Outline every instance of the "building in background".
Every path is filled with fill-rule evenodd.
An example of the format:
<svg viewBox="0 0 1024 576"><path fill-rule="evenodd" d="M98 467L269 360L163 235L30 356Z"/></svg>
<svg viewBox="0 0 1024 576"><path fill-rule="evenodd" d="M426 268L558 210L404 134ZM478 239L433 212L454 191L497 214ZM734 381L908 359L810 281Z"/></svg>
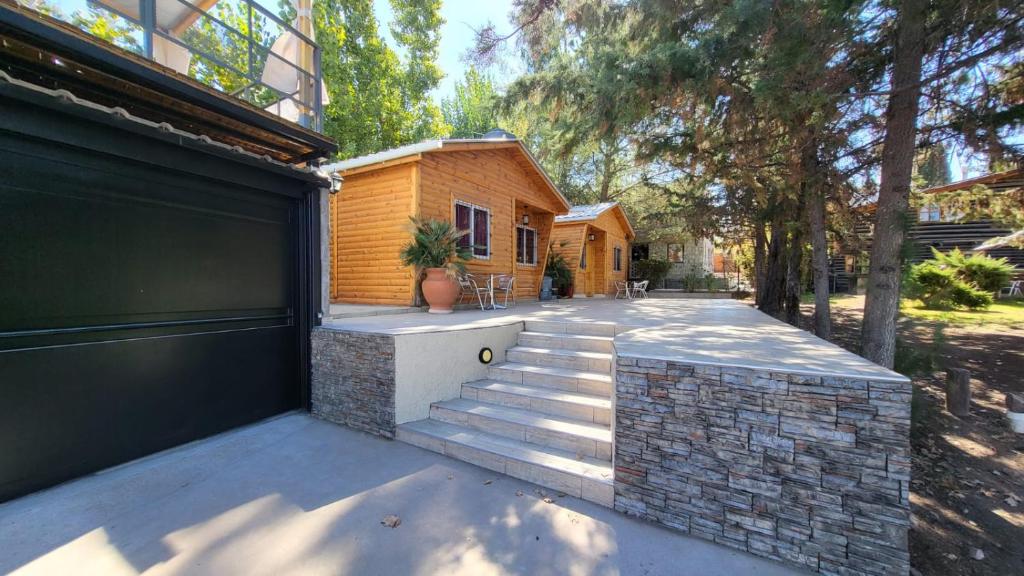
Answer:
<svg viewBox="0 0 1024 576"><path fill-rule="evenodd" d="M907 255L910 262L917 263L932 257L932 249L947 252L958 249L965 253L971 253L982 244L995 238L1008 236L1016 232L989 220L965 220L945 210L936 201L919 206L913 213L914 221L907 234ZM873 227L874 204L867 204L854 211L856 219L851 235L837 239L832 248L830 282L833 292L864 293L870 264L869 258ZM981 176L927 189L921 192L924 197L968 191L977 186L984 186L997 193L1018 193L1024 185L1024 170L1018 168ZM1020 273L1024 275L1024 249L1009 245L984 251L991 257L1007 259Z"/></svg>

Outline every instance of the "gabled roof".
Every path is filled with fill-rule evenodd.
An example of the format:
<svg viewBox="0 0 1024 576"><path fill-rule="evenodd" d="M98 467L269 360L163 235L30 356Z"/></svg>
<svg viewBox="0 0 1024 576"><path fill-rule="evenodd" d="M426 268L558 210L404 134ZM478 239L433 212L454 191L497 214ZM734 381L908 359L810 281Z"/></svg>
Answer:
<svg viewBox="0 0 1024 576"><path fill-rule="evenodd" d="M370 169L416 160L424 154L463 151L508 149L516 152L522 168L537 175L545 188L563 205L565 210L571 210L571 205L558 189L539 163L520 140L513 137L488 137L476 139L432 139L375 153L323 165L320 169L330 174L338 173L343 176L357 171L361 172Z"/></svg>
<svg viewBox="0 0 1024 576"><path fill-rule="evenodd" d="M589 205L572 206L568 214L556 216L555 221L556 224L579 222L586 222L595 220L604 213L610 210L613 210L630 239L636 238L636 234L629 220L621 206L618 202L606 202Z"/></svg>

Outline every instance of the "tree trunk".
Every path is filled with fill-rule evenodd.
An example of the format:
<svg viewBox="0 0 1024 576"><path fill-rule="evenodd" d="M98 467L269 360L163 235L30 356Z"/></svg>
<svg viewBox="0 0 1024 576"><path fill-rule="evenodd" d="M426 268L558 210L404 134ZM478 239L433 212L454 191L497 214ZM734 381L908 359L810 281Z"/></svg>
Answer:
<svg viewBox="0 0 1024 576"><path fill-rule="evenodd" d="M765 262L764 280L763 286L759 287L759 292L763 290L763 296L759 308L763 312L778 318L781 314L784 300L786 275L785 260L786 233L782 217L774 217L771 224L771 236L768 247Z"/></svg>
<svg viewBox="0 0 1024 576"><path fill-rule="evenodd" d="M764 223L758 220L754 225L754 236L753 240L754 258L754 267L752 277L752 281L755 292L755 304L759 309L763 300L763 292L761 288L764 284L765 278L766 240Z"/></svg>
<svg viewBox="0 0 1024 576"><path fill-rule="evenodd" d="M821 186L816 186L808 196L808 207L807 212L812 248L812 265L815 302L813 323L815 334L820 338L829 339L831 335L831 323L829 293L829 262L825 222L825 204L824 191Z"/></svg>
<svg viewBox="0 0 1024 576"><path fill-rule="evenodd" d="M881 173L862 331L862 353L867 359L891 369L894 362L897 317L900 297L901 254L905 233L916 138L916 127L921 89L922 62L924 55L927 0L904 0L899 14L890 95L886 112L886 132L883 143Z"/></svg>
<svg viewBox="0 0 1024 576"><path fill-rule="evenodd" d="M804 203L801 199L796 209L797 222L790 232L787 259L785 289L785 321L791 325L799 327L800 322L800 302L803 291L802 270L804 243L803 222L800 214L804 211Z"/></svg>
<svg viewBox="0 0 1024 576"><path fill-rule="evenodd" d="M817 158L817 144L813 137L803 151L801 160L805 191L803 195L807 202L807 217L812 249L812 266L815 303L813 321L814 332L820 338L829 339L831 335L831 326L829 292L829 263L825 219L825 189Z"/></svg>

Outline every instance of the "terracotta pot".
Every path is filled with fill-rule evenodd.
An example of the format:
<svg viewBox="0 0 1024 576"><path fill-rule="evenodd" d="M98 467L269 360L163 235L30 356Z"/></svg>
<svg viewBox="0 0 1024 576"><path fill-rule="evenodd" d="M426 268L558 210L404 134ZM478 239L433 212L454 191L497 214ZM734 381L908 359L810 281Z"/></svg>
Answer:
<svg viewBox="0 0 1024 576"><path fill-rule="evenodd" d="M574 294L574 287L573 283L568 285L563 287L562 293L563 291L562 297L568 299L573 298Z"/></svg>
<svg viewBox="0 0 1024 576"><path fill-rule="evenodd" d="M422 283L422 289L423 295L430 307L428 313L443 314L451 313L459 292L458 283L447 277L445 268L427 268L426 277Z"/></svg>

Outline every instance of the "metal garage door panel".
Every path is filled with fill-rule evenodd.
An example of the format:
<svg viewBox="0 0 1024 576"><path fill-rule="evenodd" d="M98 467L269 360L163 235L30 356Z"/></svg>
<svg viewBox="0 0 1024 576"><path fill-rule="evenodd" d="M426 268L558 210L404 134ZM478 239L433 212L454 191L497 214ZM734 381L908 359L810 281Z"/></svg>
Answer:
<svg viewBox="0 0 1024 576"><path fill-rule="evenodd" d="M0 407L0 501L86 473L300 406L298 338L295 320L299 200L86 151L0 132Z"/></svg>

